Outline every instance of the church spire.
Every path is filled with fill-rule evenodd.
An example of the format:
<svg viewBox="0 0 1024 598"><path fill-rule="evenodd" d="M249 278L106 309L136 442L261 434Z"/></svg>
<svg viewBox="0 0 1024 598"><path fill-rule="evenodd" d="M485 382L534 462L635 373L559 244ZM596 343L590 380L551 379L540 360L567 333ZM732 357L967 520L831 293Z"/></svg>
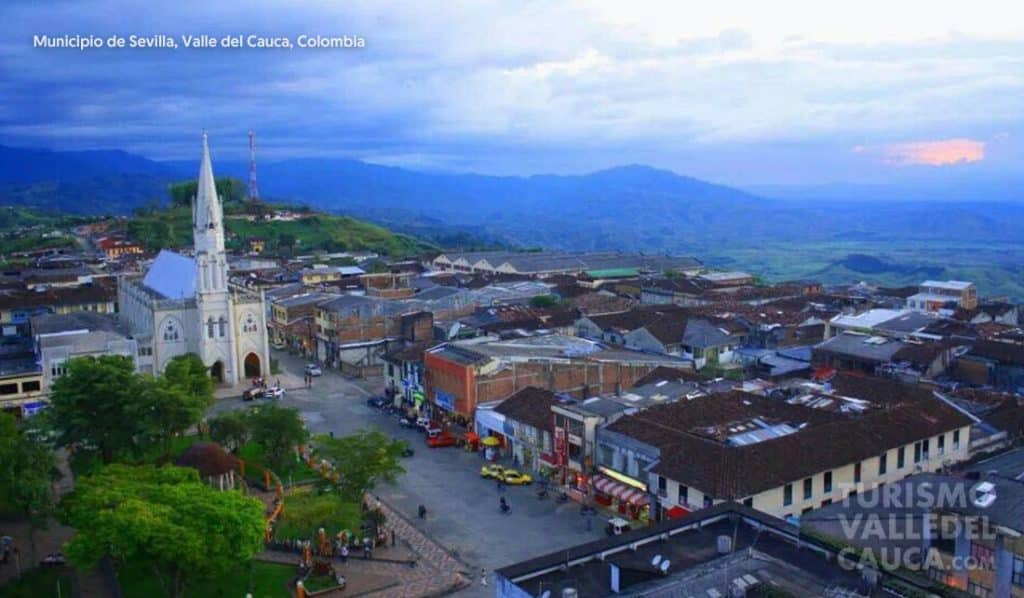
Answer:
<svg viewBox="0 0 1024 598"><path fill-rule="evenodd" d="M201 229L212 229L221 225L221 213L220 204L217 194L209 151L207 134L204 129L203 136L203 148L197 187L195 213L195 226L197 235L201 234Z"/></svg>

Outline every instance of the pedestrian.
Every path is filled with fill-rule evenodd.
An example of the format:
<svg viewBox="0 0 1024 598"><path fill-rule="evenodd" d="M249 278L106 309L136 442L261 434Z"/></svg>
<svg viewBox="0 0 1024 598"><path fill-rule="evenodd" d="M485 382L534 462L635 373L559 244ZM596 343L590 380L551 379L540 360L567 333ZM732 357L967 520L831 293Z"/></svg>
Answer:
<svg viewBox="0 0 1024 598"><path fill-rule="evenodd" d="M486 587L488 584L486 570L481 568L480 581L481 586Z"/></svg>
<svg viewBox="0 0 1024 598"><path fill-rule="evenodd" d="M396 533L394 529L391 529L391 545L393 548L396 544Z"/></svg>
<svg viewBox="0 0 1024 598"><path fill-rule="evenodd" d="M349 555L349 551L347 546L343 544L340 551L340 555L342 563L346 563Z"/></svg>
<svg viewBox="0 0 1024 598"><path fill-rule="evenodd" d="M364 558L368 560L372 558L372 539L368 536L364 538Z"/></svg>
<svg viewBox="0 0 1024 598"><path fill-rule="evenodd" d="M425 506L421 504L418 508L418 515L420 519L425 519L427 512L426 508Z"/></svg>

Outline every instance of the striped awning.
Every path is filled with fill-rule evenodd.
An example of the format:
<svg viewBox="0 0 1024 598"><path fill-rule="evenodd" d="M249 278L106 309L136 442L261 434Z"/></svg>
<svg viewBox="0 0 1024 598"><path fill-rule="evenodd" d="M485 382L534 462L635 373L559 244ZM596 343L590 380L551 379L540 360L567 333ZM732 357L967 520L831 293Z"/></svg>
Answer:
<svg viewBox="0 0 1024 598"><path fill-rule="evenodd" d="M599 492L615 498L621 502L624 502L638 506L641 506L649 503L649 498L646 492L636 488L613 480L605 476L595 475L592 481L594 488Z"/></svg>

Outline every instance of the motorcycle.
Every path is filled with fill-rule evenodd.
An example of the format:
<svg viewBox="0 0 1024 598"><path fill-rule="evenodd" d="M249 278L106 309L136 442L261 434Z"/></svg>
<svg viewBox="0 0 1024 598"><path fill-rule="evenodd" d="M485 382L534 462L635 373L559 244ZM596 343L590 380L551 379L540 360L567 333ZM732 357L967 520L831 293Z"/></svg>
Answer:
<svg viewBox="0 0 1024 598"><path fill-rule="evenodd" d="M548 492L546 488L539 488L536 493L538 498L538 500L543 500L548 497Z"/></svg>
<svg viewBox="0 0 1024 598"><path fill-rule="evenodd" d="M569 496L565 493L563 491L557 498L556 496L556 501L559 503L565 503L569 500Z"/></svg>

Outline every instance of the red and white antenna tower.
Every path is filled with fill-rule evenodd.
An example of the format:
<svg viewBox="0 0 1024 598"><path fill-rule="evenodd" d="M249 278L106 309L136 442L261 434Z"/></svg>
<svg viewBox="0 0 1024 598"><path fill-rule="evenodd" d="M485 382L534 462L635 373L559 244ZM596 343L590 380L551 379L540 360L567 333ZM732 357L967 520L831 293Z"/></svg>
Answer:
<svg viewBox="0 0 1024 598"><path fill-rule="evenodd" d="M248 176L248 195L251 202L259 199L258 189L256 175L255 142L255 135L253 131L249 129L248 136L249 140L250 160Z"/></svg>

